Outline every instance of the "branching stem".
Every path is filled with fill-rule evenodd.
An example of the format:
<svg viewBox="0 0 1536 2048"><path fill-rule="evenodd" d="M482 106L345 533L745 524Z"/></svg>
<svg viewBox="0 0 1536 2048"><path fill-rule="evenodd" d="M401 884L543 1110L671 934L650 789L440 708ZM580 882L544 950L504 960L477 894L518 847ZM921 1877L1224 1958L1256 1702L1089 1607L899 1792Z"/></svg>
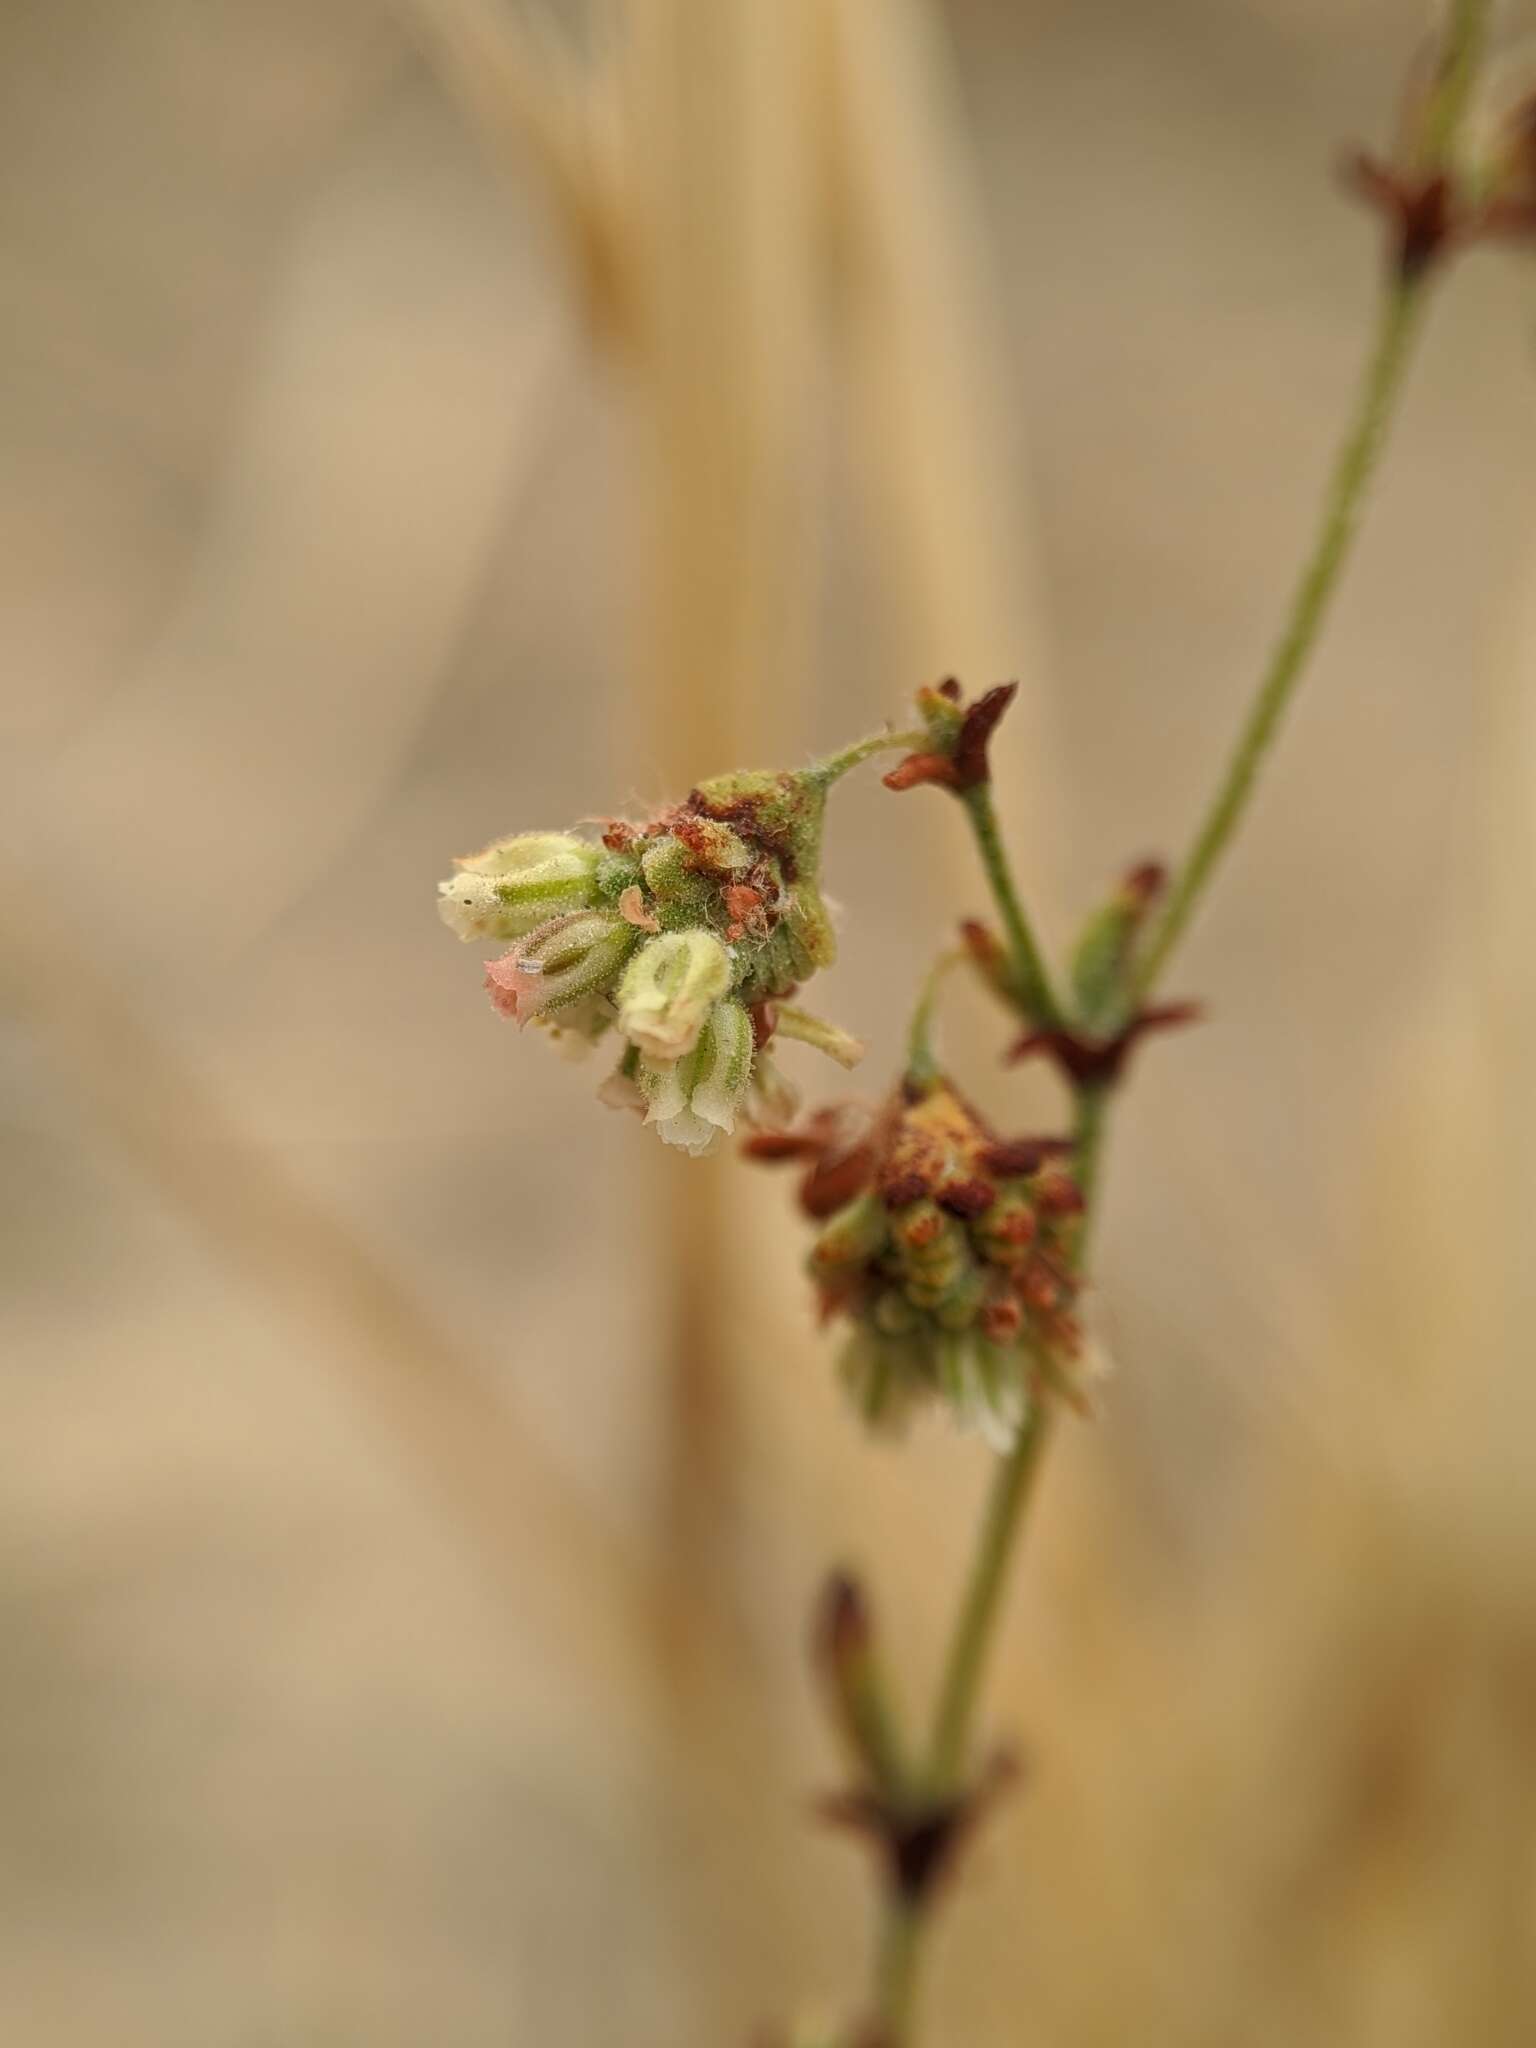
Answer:
<svg viewBox="0 0 1536 2048"><path fill-rule="evenodd" d="M920 728L898 731L884 731L871 735L811 764L807 774L822 784L829 785L865 761L883 752L908 751L926 744L926 733Z"/></svg>
<svg viewBox="0 0 1536 2048"><path fill-rule="evenodd" d="M1376 470L1424 309L1426 271L1395 276L1386 287L1361 389L1325 496L1320 527L1300 576L1288 615L1217 790L1126 990L1121 1023L1135 1015L1165 968L1246 811L1260 769L1315 648L1349 555L1371 480ZM974 1717L1012 1560L1050 1434L1049 1409L1038 1404L994 1476L947 1657L921 1787L934 1798L953 1796L964 1784ZM1060 1027L1066 1020L1015 885L987 782L963 793L983 867L1007 936L1020 999L1040 1027ZM1460 137L1487 37L1492 0L1451 0L1442 56L1420 136L1424 161L1431 170L1448 165ZM895 1898L887 1904L876 1969L876 2017L888 2048L909 2048L923 1921L915 1905ZM1079 1255L1094 1213L1110 1091L1108 1084L1080 1082L1074 1093L1074 1172L1085 1199ZM909 1060L932 1062L926 1036L937 972L919 1002Z"/></svg>

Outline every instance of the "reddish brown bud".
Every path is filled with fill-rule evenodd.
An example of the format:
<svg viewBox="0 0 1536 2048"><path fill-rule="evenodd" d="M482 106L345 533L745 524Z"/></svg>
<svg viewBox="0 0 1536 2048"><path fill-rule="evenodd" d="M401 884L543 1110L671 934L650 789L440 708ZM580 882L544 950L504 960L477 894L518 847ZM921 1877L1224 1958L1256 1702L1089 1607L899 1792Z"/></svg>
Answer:
<svg viewBox="0 0 1536 2048"><path fill-rule="evenodd" d="M1150 906L1163 892L1167 881L1167 870L1164 864L1154 859L1143 862L1127 872L1121 886L1128 899L1142 909Z"/></svg>
<svg viewBox="0 0 1536 2048"><path fill-rule="evenodd" d="M722 890L722 900L729 914L743 919L749 918L762 905L763 897L757 888L747 884L729 884Z"/></svg>
<svg viewBox="0 0 1536 2048"><path fill-rule="evenodd" d="M1010 1293L991 1299L982 1310L979 1321L983 1333L990 1341L1007 1344L1018 1336L1024 1322L1024 1309L1017 1297Z"/></svg>
<svg viewBox="0 0 1536 2048"><path fill-rule="evenodd" d="M981 1164L1001 1177L1009 1178L1033 1175L1048 1158L1068 1156L1073 1148L1070 1138L1034 1137L1008 1140L994 1140L984 1147L980 1156Z"/></svg>
<svg viewBox="0 0 1536 2048"><path fill-rule="evenodd" d="M846 1674L851 1661L868 1653L872 1638L872 1626L867 1601L857 1581L847 1572L835 1571L828 1579L820 1601L814 1631L814 1656L820 1668L835 1681Z"/></svg>
<svg viewBox="0 0 1536 2048"><path fill-rule="evenodd" d="M1040 1209L1051 1215L1081 1214L1086 1206L1081 1190L1071 1176L1059 1171L1053 1171L1040 1176L1035 1187L1035 1200Z"/></svg>
<svg viewBox="0 0 1536 2048"><path fill-rule="evenodd" d="M974 1177L949 1181L939 1189L937 1199L942 1207L953 1214L966 1219L977 1217L990 1207L996 1198L996 1189L985 1179Z"/></svg>
<svg viewBox="0 0 1536 2048"><path fill-rule="evenodd" d="M897 1236L911 1249L920 1250L933 1243L943 1229L943 1217L936 1208L924 1207L916 1213L904 1219L897 1229Z"/></svg>

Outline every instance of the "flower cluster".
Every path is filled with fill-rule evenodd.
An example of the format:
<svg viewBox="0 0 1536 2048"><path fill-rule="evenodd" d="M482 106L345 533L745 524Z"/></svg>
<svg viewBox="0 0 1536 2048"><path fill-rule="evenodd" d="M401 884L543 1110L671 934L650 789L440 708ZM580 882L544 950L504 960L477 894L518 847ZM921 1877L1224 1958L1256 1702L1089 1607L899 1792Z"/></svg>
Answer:
<svg viewBox="0 0 1536 2048"><path fill-rule="evenodd" d="M456 863L457 873L439 885L439 914L463 940L511 942L509 951L486 966L486 986L497 1011L521 1024L537 1022L577 1054L610 1037L623 1050L600 1093L604 1101L638 1110L666 1142L695 1155L708 1151L755 1102L781 1120L793 1103L765 1050L776 1032L810 1041L850 1065L861 1049L846 1035L785 1003L800 983L835 957L835 941L817 879L826 791L840 764L798 772L735 774L703 783L681 804L644 825L610 820L599 843L564 832L514 835Z"/></svg>
<svg viewBox="0 0 1536 2048"><path fill-rule="evenodd" d="M1077 1392L1081 1335L1073 1311L1078 1288L1070 1236L1083 1200L1055 1155L1064 1148L1053 1140L1001 1140L946 1079L909 1080L893 1101L863 1127L848 1111L821 1112L800 1131L760 1133L747 1143L752 1157L809 1161L801 1189L802 1207L822 1224L808 1260L825 1315L846 1317L854 1325L840 1361L846 1386L869 1421L899 1427L916 1404L935 1395L1001 1447L1011 1444L1041 1389Z"/></svg>

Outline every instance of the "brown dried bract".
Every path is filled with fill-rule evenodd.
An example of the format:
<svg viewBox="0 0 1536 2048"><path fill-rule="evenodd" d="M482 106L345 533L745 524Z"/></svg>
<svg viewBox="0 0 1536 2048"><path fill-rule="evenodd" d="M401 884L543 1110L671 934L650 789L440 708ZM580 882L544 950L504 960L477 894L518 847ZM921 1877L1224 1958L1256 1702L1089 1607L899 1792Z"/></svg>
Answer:
<svg viewBox="0 0 1536 2048"><path fill-rule="evenodd" d="M961 788L968 788L990 781L989 745L995 729L1017 694L1018 682L995 685L966 710L954 756L954 763Z"/></svg>
<svg viewBox="0 0 1536 2048"><path fill-rule="evenodd" d="M1195 1022L1203 1016L1203 1005L1186 1001L1144 1008L1119 1032L1103 1039L1068 1028L1028 1031L1011 1048L1008 1057L1013 1064L1035 1055L1047 1055L1070 1080L1081 1085L1112 1086L1120 1079L1131 1051L1144 1036Z"/></svg>
<svg viewBox="0 0 1536 2048"><path fill-rule="evenodd" d="M1468 239L1469 220L1455 209L1450 182L1443 172L1412 173L1398 169L1365 151L1354 152L1345 162L1344 175L1347 185L1387 220L1394 230L1394 263L1397 275L1407 283L1423 275L1453 244Z"/></svg>
<svg viewBox="0 0 1536 2048"><path fill-rule="evenodd" d="M829 1795L816 1803L822 1820L866 1837L877 1848L892 1894L911 1907L920 1909L928 1903L941 1880L952 1870L958 1851L987 1814L1023 1774L1016 1754L1000 1749L991 1756L974 1785L950 1798L900 1803L867 1789Z"/></svg>
<svg viewBox="0 0 1536 2048"><path fill-rule="evenodd" d="M961 703L960 684L951 676L931 692L919 692L920 709L925 697L943 699L948 709L942 718L928 716L929 731L936 744L908 755L882 778L887 788L899 792L927 783L961 793L991 780L989 749L993 733L1017 693L1017 682L995 685L965 709L951 744L942 739L946 729L953 730L953 708Z"/></svg>
<svg viewBox="0 0 1536 2048"><path fill-rule="evenodd" d="M801 1207L810 1218L819 1221L831 1216L864 1189L873 1177L878 1159L875 1119L855 1104L828 1107L813 1113L797 1131L762 1130L749 1135L741 1147L745 1156L765 1162L800 1161L808 1166L797 1191Z"/></svg>

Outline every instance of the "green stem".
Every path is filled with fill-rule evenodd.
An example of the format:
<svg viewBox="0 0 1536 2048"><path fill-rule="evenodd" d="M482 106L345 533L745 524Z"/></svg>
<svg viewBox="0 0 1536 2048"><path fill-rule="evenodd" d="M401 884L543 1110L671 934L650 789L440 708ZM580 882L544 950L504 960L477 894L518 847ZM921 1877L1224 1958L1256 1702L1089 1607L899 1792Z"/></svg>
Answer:
<svg viewBox="0 0 1536 2048"><path fill-rule="evenodd" d="M1394 281L1386 292L1358 403L1334 469L1317 538L1298 584L1291 611L1214 799L1152 935L1129 993L1127 1015L1144 1000L1166 965L1246 808L1254 782L1315 645L1348 557L1368 485L1375 473L1419 323L1423 301L1423 275ZM952 1792L963 1773L979 1692L1022 1522L1049 1435L1048 1410L1037 1406L994 1477L942 1680L925 1780L931 1795ZM1041 954L1013 884L987 784L963 796L987 878L1005 926L1022 996L1038 1022L1050 1027L1063 1021ZM1448 162L1464 123L1487 34L1491 0L1452 0L1441 66L1423 131L1426 160L1433 166ZM877 1966L876 2009L889 2048L908 2048L922 1923L916 1907L895 1899L887 1905ZM1085 1200L1078 1256L1094 1217L1110 1090L1090 1083L1075 1093L1074 1171ZM910 1062L928 1054L927 1027L933 985L920 1001Z"/></svg>
<svg viewBox="0 0 1536 2048"><path fill-rule="evenodd" d="M987 1502L969 1578L945 1668L931 1744L928 1777L935 1791L953 1791L962 1773L985 1660L990 1649L1002 1593L1033 1479L1049 1434L1049 1409L1041 1402L1032 1409L1011 1451L999 1463Z"/></svg>
<svg viewBox="0 0 1536 2048"><path fill-rule="evenodd" d="M1384 295L1378 327L1356 410L1334 469L1317 538L1296 589L1289 615L1210 806L1149 938L1131 983L1129 1008L1134 1011L1161 976L1245 812L1259 772L1314 649L1351 548L1367 486L1377 466L1424 302L1422 278L1393 282Z"/></svg>
<svg viewBox="0 0 1536 2048"><path fill-rule="evenodd" d="M928 1775L933 1787L952 1790L966 1762L966 1748L986 1659L992 1641L1008 1570L1034 1480L1049 1434L1050 1409L1041 1402L1032 1411L1016 1443L998 1467L986 1508L943 1678L932 1739ZM1108 1090L1087 1085L1078 1091L1074 1135L1074 1171L1088 1204L1082 1224L1086 1233L1105 1127Z"/></svg>
<svg viewBox="0 0 1536 2048"><path fill-rule="evenodd" d="M875 2008L880 2024L879 2040L882 2048L906 2048L914 2016L916 1975L922 1917L912 1903L895 1898L888 1904L880 1932L875 1975Z"/></svg>
<svg viewBox="0 0 1536 2048"><path fill-rule="evenodd" d="M1020 998L1034 1022L1049 1029L1060 1026L1064 1014L1054 994L1045 960L1017 891L1001 836L989 782L981 782L967 789L962 795L984 871L1007 936Z"/></svg>
<svg viewBox="0 0 1536 2048"><path fill-rule="evenodd" d="M1011 1452L999 1464L992 1484L944 1674L923 1783L930 1797L955 1792L964 1773L969 1737L1011 1563L1049 1436L1050 1411L1043 1405L1034 1409ZM904 2048L911 2026L922 1923L920 1914L908 1903L894 1897L886 1905L877 1952L875 2009L889 2048ZM1074 1134L1074 1171L1089 1205L1082 1222L1085 1236L1092 1212L1097 1169L1106 1129L1109 1090L1089 1084L1077 1092Z"/></svg>
<svg viewBox="0 0 1536 2048"><path fill-rule="evenodd" d="M939 1079L942 1071L933 1046L933 1027L934 1013L944 978L951 969L967 957L958 950L941 954L934 962L923 982L909 1023L905 1080L925 1089Z"/></svg>
<svg viewBox="0 0 1536 2048"><path fill-rule="evenodd" d="M1493 0L1452 0L1433 98L1424 123L1422 152L1425 163L1433 168L1445 165L1452 154L1467 115L1487 42Z"/></svg>
<svg viewBox="0 0 1536 2048"><path fill-rule="evenodd" d="M926 732L921 728L895 732L885 731L865 738L812 763L805 773L814 780L828 786L865 761L881 753L898 750L907 752L926 747L928 743Z"/></svg>
<svg viewBox="0 0 1536 2048"><path fill-rule="evenodd" d="M1133 1013L1161 976L1247 808L1255 781L1316 645L1352 547L1369 484L1376 472L1424 309L1428 270L1393 278L1383 294L1375 336L1356 405L1330 479L1317 536L1298 583L1287 619L1217 790L1138 965L1128 994L1127 1014ZM1492 0L1452 0L1434 89L1423 117L1418 154L1421 167L1431 171L1450 167L1465 123L1488 35Z"/></svg>
<svg viewBox="0 0 1536 2048"><path fill-rule="evenodd" d="M1073 1176L1084 1199L1082 1231L1078 1241L1079 1256L1096 1204L1099 1166L1107 1127L1108 1108L1112 1092L1110 1083L1080 1083L1076 1092L1073 1137Z"/></svg>

